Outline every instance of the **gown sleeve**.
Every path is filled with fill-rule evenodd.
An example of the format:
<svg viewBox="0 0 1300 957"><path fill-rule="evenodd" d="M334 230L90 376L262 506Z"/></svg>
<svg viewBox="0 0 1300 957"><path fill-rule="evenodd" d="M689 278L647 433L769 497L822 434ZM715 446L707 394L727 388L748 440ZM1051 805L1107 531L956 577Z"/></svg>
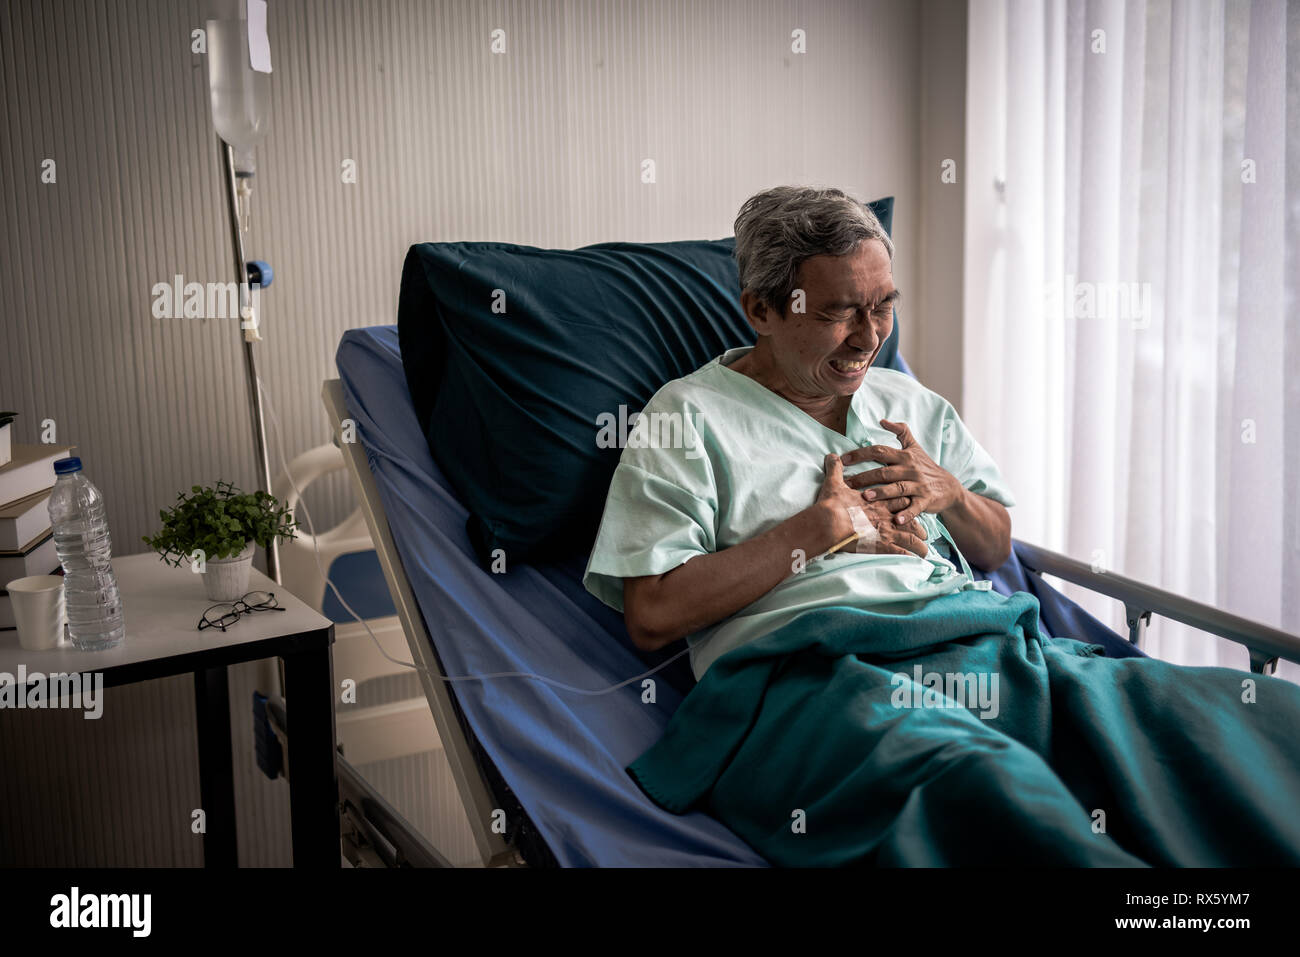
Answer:
<svg viewBox="0 0 1300 957"><path fill-rule="evenodd" d="M1015 500L1009 487L991 456L976 440L953 407L945 399L942 414L941 460L937 463L949 471L969 490L998 502L1007 508L1015 506Z"/></svg>
<svg viewBox="0 0 1300 957"><path fill-rule="evenodd" d="M583 581L588 591L616 610L623 611L623 579L665 573L696 556L715 552L718 503L717 485L702 415L674 388L667 387L651 399L631 430L609 488L602 518ZM655 438L679 433L648 416L682 416L681 441L664 443Z"/></svg>

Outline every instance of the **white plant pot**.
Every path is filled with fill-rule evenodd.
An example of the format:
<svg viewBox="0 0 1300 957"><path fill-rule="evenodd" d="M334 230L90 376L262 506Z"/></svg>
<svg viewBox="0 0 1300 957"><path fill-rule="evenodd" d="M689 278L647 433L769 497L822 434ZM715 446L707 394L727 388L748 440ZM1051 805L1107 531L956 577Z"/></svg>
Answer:
<svg viewBox="0 0 1300 957"><path fill-rule="evenodd" d="M207 597L213 602L233 602L247 593L251 567L255 550L255 542L250 540L242 551L236 555L221 559L208 559L205 564L204 581Z"/></svg>

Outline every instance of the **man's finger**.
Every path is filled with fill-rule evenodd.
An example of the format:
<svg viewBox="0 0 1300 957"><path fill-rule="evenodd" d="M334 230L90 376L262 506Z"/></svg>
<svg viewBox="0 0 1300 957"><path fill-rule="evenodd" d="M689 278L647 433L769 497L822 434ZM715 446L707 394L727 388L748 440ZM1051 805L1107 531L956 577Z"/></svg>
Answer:
<svg viewBox="0 0 1300 957"><path fill-rule="evenodd" d="M897 512L907 508L911 503L911 497L904 497L895 499L889 499L882 502L890 512Z"/></svg>
<svg viewBox="0 0 1300 957"><path fill-rule="evenodd" d="M880 544L904 549L903 553L924 558L928 553L928 546L923 535L916 535L905 529L892 529L882 538Z"/></svg>
<svg viewBox="0 0 1300 957"><path fill-rule="evenodd" d="M825 477L822 491L824 495L844 483L843 468L839 456L831 453L824 458Z"/></svg>
<svg viewBox="0 0 1300 957"><path fill-rule="evenodd" d="M911 553L923 558L928 554L928 548L924 540L920 537L907 532L901 532L895 539L896 543L901 545Z"/></svg>
<svg viewBox="0 0 1300 957"><path fill-rule="evenodd" d="M872 469L844 477L845 481L850 487L863 489L873 486L899 481L908 477L902 466L887 466L880 468Z"/></svg>
<svg viewBox="0 0 1300 957"><path fill-rule="evenodd" d="M900 422L896 423L883 419L879 421L881 425L899 437L901 448L905 449L915 444L915 440L907 424Z"/></svg>
<svg viewBox="0 0 1300 957"><path fill-rule="evenodd" d="M864 498L868 501L888 500L911 496L915 496L920 490L915 482L895 481L880 486L871 488L863 492Z"/></svg>
<svg viewBox="0 0 1300 957"><path fill-rule="evenodd" d="M907 461L907 457L903 455L902 450L883 445L872 445L859 448L846 453L842 456L844 464L849 466L865 462L878 462L886 464L898 464Z"/></svg>
<svg viewBox="0 0 1300 957"><path fill-rule="evenodd" d="M912 496L912 503L909 507L895 515L894 520L895 524L899 526L905 526L910 522L916 519L918 515L926 511L930 500L926 497Z"/></svg>

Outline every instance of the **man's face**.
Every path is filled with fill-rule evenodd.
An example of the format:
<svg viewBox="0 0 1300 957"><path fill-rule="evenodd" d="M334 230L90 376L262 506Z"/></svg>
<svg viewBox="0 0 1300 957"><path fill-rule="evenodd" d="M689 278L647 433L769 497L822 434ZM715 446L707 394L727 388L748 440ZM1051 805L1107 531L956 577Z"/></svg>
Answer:
<svg viewBox="0 0 1300 957"><path fill-rule="evenodd" d="M802 262L797 274L797 287L805 293L805 312L796 312L797 296L792 297L782 318L773 318L757 330L770 338L771 353L793 393L807 399L851 395L858 389L866 372L893 329L893 303L899 296L893 284L890 259L882 243L874 240L860 243L855 251L843 256L818 255Z"/></svg>

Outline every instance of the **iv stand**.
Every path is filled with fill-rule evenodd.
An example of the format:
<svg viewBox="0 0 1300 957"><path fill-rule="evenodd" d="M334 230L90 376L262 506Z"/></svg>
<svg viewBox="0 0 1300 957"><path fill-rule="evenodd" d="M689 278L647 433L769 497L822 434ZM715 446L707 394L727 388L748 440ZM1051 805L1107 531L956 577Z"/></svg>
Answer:
<svg viewBox="0 0 1300 957"><path fill-rule="evenodd" d="M252 306L248 288L248 272L239 222L237 184L233 148L218 137L220 161L224 169L228 210L239 294L241 321L252 316ZM264 417L258 380L256 356L254 349L255 340L245 336L243 344L246 370L249 387L255 450L262 488L270 493L272 488ZM266 551L268 577L280 584L277 540L273 539Z"/></svg>
<svg viewBox="0 0 1300 957"><path fill-rule="evenodd" d="M254 314L248 284L248 271L239 219L237 184L233 148L218 136L219 162L223 169L240 308L241 324L248 319L261 322ZM255 325L252 334L243 336L245 365L248 384L256 457L261 487L270 494L272 487L263 408L254 345L259 339ZM278 669L271 669L268 664L260 670L259 681L268 697L275 697L283 687L283 661L277 657ZM267 576L279 585L280 581L277 539L273 538L266 552Z"/></svg>

